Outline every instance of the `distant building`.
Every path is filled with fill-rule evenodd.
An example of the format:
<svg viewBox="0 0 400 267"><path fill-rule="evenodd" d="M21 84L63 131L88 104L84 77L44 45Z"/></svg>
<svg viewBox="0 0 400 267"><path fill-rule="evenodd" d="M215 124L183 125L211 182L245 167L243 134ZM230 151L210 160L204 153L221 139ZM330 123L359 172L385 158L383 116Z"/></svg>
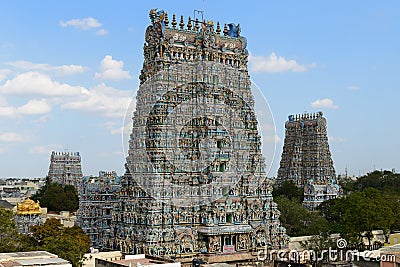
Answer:
<svg viewBox="0 0 400 267"><path fill-rule="evenodd" d="M7 201L13 205L15 205L19 202L23 201L27 197L33 195L37 192L39 188L43 186L45 182L45 178L8 178L4 180L0 180L0 198Z"/></svg>
<svg viewBox="0 0 400 267"><path fill-rule="evenodd" d="M54 212L48 213L47 212L47 208L42 208L42 218L43 222L44 222L49 219L55 219L59 220L63 227L71 227L75 226L76 222L76 218L77 218L75 213L72 213L68 211L62 211L58 213L52 213Z"/></svg>
<svg viewBox="0 0 400 267"><path fill-rule="evenodd" d="M340 193L340 188L338 184L329 147L327 132L327 124L322 112L316 113L306 113L298 115L290 115L285 124L285 136L284 145L276 182L278 185L285 181L291 181L297 186L304 189L304 206L311 210L324 201L337 197Z"/></svg>
<svg viewBox="0 0 400 267"><path fill-rule="evenodd" d="M81 157L79 152L55 152L53 151L50 158L50 163L48 175L51 181L66 185L72 185L76 187L80 183L83 176L81 168Z"/></svg>
<svg viewBox="0 0 400 267"><path fill-rule="evenodd" d="M56 255L45 251L31 251L29 252L24 252L4 253L0 253L0 267L72 267L72 264L66 260L60 258Z"/></svg>
<svg viewBox="0 0 400 267"><path fill-rule="evenodd" d="M100 171L98 177L84 177L84 178L79 186L79 208L77 212L77 223L85 232L90 238L92 246L99 249L106 247L111 249L115 244L115 238L113 234L114 232L112 228L112 215L118 206L120 201L119 197L120 191L120 178L115 171L108 172L104 171Z"/></svg>
<svg viewBox="0 0 400 267"><path fill-rule="evenodd" d="M114 261L123 259L123 256L121 251L114 251L100 252L98 251L100 250L91 248L91 252L85 254L82 263L82 267L95 267L95 259L99 259L107 261Z"/></svg>
<svg viewBox="0 0 400 267"><path fill-rule="evenodd" d="M388 242L383 245L387 246L391 246L400 244L400 234L399 232L395 232L395 233L389 235L388 240Z"/></svg>
<svg viewBox="0 0 400 267"><path fill-rule="evenodd" d="M17 209L15 217L15 222L19 232L23 234L27 234L31 233L31 227L37 225L42 225L43 223L41 215L42 214L41 209L39 202L35 202L28 197L27 199L26 199L22 202L17 204Z"/></svg>

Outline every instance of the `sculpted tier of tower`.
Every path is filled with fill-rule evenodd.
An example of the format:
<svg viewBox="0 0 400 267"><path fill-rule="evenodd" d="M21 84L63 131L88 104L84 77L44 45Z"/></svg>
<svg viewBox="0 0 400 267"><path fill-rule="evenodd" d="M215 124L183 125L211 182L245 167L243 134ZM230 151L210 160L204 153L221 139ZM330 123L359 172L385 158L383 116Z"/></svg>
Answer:
<svg viewBox="0 0 400 267"><path fill-rule="evenodd" d="M304 200L304 205L310 209L314 209L319 203L332 198L336 198L340 191L338 186L332 159L329 147L327 132L327 123L321 112L311 114L307 113L296 115L290 115L285 124L285 137L283 150L280 165L276 182L278 185L285 181L291 181L299 187L304 188L305 197Z"/></svg>
<svg viewBox="0 0 400 267"><path fill-rule="evenodd" d="M284 228L280 225L277 205L272 201L271 186L266 177L264 162L261 152L261 139L257 130L257 119L254 112L254 101L250 87L251 83L247 69L246 39L240 35L240 26L232 24L222 26L218 23L188 19L186 25L183 18L170 17L162 11L150 10L151 25L146 30L143 68L140 76L141 86L138 90L126 166L126 173L121 180L121 205L117 209L113 220L116 240L111 246L130 253L142 253L187 261L197 255L209 262L249 260L255 258L254 250L287 246L287 239Z"/></svg>

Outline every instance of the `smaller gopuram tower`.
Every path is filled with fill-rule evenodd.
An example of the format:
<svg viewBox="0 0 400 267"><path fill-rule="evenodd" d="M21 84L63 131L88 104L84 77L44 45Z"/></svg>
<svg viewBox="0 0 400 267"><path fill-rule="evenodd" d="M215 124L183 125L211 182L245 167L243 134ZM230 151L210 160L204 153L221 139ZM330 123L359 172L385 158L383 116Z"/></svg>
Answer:
<svg viewBox="0 0 400 267"><path fill-rule="evenodd" d="M340 189L338 185L329 146L327 132L327 122L321 111L316 113L307 113L289 116L285 124L285 137L283 151L277 177L276 184L280 185L285 181L291 181L298 187L304 188L304 206L312 210L322 202L332 198L336 198L339 193Z"/></svg>
<svg viewBox="0 0 400 267"><path fill-rule="evenodd" d="M60 184L71 185L75 186L77 188L80 183L83 176L81 168L81 157L79 152L57 152L53 151L50 158L50 163L48 175L52 182L56 182Z"/></svg>

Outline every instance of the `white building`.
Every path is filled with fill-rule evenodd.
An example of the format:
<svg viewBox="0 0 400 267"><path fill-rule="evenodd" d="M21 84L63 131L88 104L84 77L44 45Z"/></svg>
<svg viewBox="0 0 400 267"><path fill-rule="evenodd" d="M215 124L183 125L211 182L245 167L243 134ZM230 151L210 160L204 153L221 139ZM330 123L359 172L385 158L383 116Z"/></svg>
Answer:
<svg viewBox="0 0 400 267"><path fill-rule="evenodd" d="M45 251L33 251L29 252L25 252L5 253L0 253L0 267L40 267L38 266L45 267L72 267L72 264L66 260L60 258L56 255Z"/></svg>

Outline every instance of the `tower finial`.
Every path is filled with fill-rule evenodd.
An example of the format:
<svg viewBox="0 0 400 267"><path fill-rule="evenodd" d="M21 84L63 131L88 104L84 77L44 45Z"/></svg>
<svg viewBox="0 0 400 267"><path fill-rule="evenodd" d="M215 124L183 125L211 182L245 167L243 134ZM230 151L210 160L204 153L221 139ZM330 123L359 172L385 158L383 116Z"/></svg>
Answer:
<svg viewBox="0 0 400 267"><path fill-rule="evenodd" d="M187 29L190 30L191 30L192 26L191 19L190 15L188 18Z"/></svg>
<svg viewBox="0 0 400 267"><path fill-rule="evenodd" d="M184 19L182 14L181 16L179 25L181 30L182 29L184 28Z"/></svg>
<svg viewBox="0 0 400 267"><path fill-rule="evenodd" d="M228 35L228 31L227 26L228 25L224 24L224 31L223 29L224 36L227 36Z"/></svg>
<svg viewBox="0 0 400 267"><path fill-rule="evenodd" d="M217 24L216 33L219 35L221 32L220 24L218 21Z"/></svg>
<svg viewBox="0 0 400 267"><path fill-rule="evenodd" d="M176 28L177 23L176 20L176 16L177 15L173 14L172 25L173 28Z"/></svg>
<svg viewBox="0 0 400 267"><path fill-rule="evenodd" d="M199 21L197 17L195 21L195 26L194 27L195 31L198 31L199 29Z"/></svg>
<svg viewBox="0 0 400 267"><path fill-rule="evenodd" d="M165 18L164 20L165 26L169 27L168 26L169 22L168 15L169 14L165 13Z"/></svg>

